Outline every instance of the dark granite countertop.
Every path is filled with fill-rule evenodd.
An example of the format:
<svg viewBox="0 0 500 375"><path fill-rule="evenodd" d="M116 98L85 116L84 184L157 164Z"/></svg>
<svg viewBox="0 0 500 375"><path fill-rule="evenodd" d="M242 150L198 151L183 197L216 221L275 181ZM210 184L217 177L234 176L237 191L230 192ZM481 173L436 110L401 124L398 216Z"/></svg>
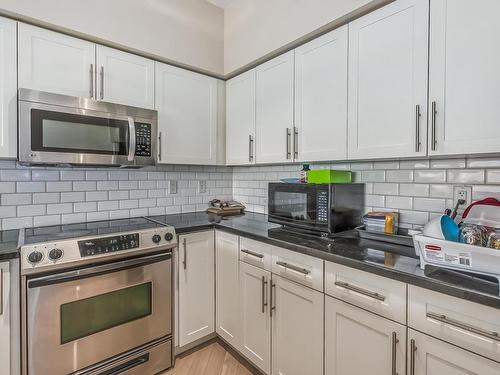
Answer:
<svg viewBox="0 0 500 375"><path fill-rule="evenodd" d="M0 231L0 261L5 260L16 258L19 256L18 240L19 238L19 230L14 230Z"/></svg>
<svg viewBox="0 0 500 375"><path fill-rule="evenodd" d="M285 231L278 226L267 222L267 216L262 214L250 213L244 215L224 218L210 216L202 212L196 213L158 216L152 218L174 226L179 234L206 229L215 228L235 234L254 239L333 262L425 288L500 309L500 295L498 282L455 271L432 267L422 270L413 248L372 240L360 239L354 231L346 232L332 240Z"/></svg>

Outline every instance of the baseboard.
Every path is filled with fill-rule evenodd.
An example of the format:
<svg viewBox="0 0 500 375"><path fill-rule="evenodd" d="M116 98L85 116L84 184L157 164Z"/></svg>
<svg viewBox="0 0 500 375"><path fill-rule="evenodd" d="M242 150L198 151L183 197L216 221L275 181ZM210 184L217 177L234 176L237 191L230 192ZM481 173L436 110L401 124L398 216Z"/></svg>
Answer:
<svg viewBox="0 0 500 375"><path fill-rule="evenodd" d="M264 375L266 374L256 367L241 354L228 343L221 337L217 336L216 340L221 346L241 363L251 374L256 375Z"/></svg>

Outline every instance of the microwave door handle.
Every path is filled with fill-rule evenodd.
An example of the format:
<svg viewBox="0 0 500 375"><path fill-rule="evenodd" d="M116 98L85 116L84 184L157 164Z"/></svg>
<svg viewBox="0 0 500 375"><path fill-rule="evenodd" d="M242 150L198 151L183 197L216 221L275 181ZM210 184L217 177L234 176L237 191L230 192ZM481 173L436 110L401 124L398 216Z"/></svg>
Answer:
<svg viewBox="0 0 500 375"><path fill-rule="evenodd" d="M136 144L136 140L135 123L133 118L131 117L127 117L129 128L129 147L128 158L127 160L131 162L134 161L135 155Z"/></svg>

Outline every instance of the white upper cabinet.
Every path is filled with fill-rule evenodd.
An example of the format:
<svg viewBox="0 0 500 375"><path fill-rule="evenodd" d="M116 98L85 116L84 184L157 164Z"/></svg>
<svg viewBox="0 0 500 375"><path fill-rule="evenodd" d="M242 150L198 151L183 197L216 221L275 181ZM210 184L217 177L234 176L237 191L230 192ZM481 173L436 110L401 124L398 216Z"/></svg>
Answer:
<svg viewBox="0 0 500 375"><path fill-rule="evenodd" d="M95 44L65 35L25 24L19 23L18 57L19 61L19 88L25 88L79 97L93 97L95 77Z"/></svg>
<svg viewBox="0 0 500 375"><path fill-rule="evenodd" d="M156 63L156 108L158 112L159 154L158 162L163 163L215 165L217 161L216 149L217 145L217 96L217 79L161 63Z"/></svg>
<svg viewBox="0 0 500 375"><path fill-rule="evenodd" d="M99 45L97 47L97 98L103 101L151 109L154 109L154 61L135 55Z"/></svg>
<svg viewBox="0 0 500 375"><path fill-rule="evenodd" d="M428 66L428 1L416 0L398 0L358 19L349 24L349 77L348 152L349 159L359 159L420 156L426 155L426 117Z"/></svg>
<svg viewBox="0 0 500 375"><path fill-rule="evenodd" d="M295 159L301 161L321 161L346 159L347 155L347 88L348 26L345 25L300 47L295 50L295 138L294 143Z"/></svg>
<svg viewBox="0 0 500 375"><path fill-rule="evenodd" d="M254 69L240 75L226 82L226 135L227 165L238 165L251 164L255 163L255 157L256 95L256 73Z"/></svg>
<svg viewBox="0 0 500 375"><path fill-rule="evenodd" d="M429 145L429 155L442 155L499 152L500 136L500 97L497 92L500 85L499 67L500 63L500 24L497 19L500 12L500 2L496 0L479 0L475 1L459 0L431 0L430 35L429 120L430 128Z"/></svg>
<svg viewBox="0 0 500 375"><path fill-rule="evenodd" d="M292 161L293 155L294 78L294 51L291 51L261 65L256 68L256 90L257 94L256 103L256 163L282 162Z"/></svg>
<svg viewBox="0 0 500 375"><path fill-rule="evenodd" d="M15 158L17 155L17 88L16 35L16 22L5 18L0 18L0 157L5 158Z"/></svg>

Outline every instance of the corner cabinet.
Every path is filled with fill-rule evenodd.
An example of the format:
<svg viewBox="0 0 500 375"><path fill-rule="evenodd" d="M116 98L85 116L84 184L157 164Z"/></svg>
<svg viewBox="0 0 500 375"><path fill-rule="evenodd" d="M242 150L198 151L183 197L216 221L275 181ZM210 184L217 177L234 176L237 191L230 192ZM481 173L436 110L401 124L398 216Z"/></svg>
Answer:
<svg viewBox="0 0 500 375"><path fill-rule="evenodd" d="M500 76L497 71L500 64L500 53L498 47L500 43L500 24L497 19L500 12L500 2L493 0L468 1L464 0L430 0L430 19L429 116L429 155L440 155L487 153L499 153L500 135L500 113L497 109L500 104L498 89L500 85Z"/></svg>
<svg viewBox="0 0 500 375"><path fill-rule="evenodd" d="M427 118L428 34L429 1L413 0L399 0L381 8L354 21L349 24L349 72L348 159L426 156Z"/></svg>
<svg viewBox="0 0 500 375"><path fill-rule="evenodd" d="M295 49L295 100L294 157L295 161L317 161L344 160L347 156L347 100L348 52L348 26L346 25L333 31Z"/></svg>
<svg viewBox="0 0 500 375"><path fill-rule="evenodd" d="M218 95L218 83L217 79L168 65L156 62L155 108L158 112L158 163L181 164L215 165L217 161Z"/></svg>
<svg viewBox="0 0 500 375"><path fill-rule="evenodd" d="M16 22L5 18L0 18L0 158L13 158L17 157L17 88L16 33Z"/></svg>
<svg viewBox="0 0 500 375"><path fill-rule="evenodd" d="M255 68L234 78L226 82L226 159L228 165L243 165L255 163L256 112L256 75Z"/></svg>
<svg viewBox="0 0 500 375"><path fill-rule="evenodd" d="M17 373L13 365L11 369L11 340L10 313L10 273L9 262L0 263L0 365L0 375L8 375Z"/></svg>
<svg viewBox="0 0 500 375"><path fill-rule="evenodd" d="M178 274L179 304L178 308L179 330L179 348L191 343L214 332L215 303L214 278L214 231L207 231L187 234L179 236L179 269Z"/></svg>

